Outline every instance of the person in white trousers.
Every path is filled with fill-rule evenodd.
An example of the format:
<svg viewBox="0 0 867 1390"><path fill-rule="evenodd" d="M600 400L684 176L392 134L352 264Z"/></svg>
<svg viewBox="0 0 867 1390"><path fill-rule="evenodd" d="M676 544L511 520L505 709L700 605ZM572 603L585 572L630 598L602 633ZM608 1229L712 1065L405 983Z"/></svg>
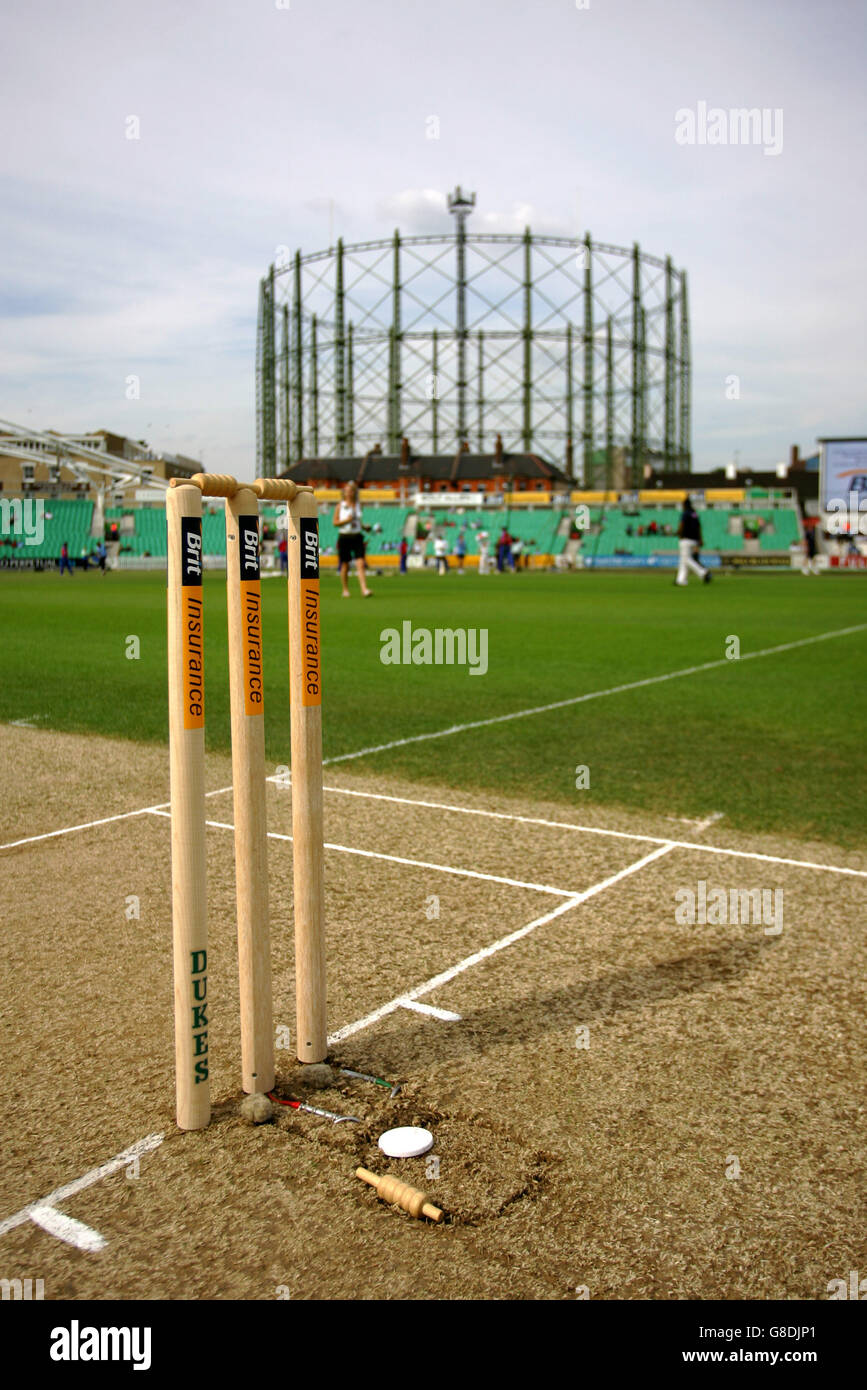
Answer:
<svg viewBox="0 0 867 1390"><path fill-rule="evenodd" d="M487 532L480 531L477 538L479 555L478 572L481 576L489 574L489 537Z"/></svg>
<svg viewBox="0 0 867 1390"><path fill-rule="evenodd" d="M702 544L702 534L700 521L693 508L688 495L684 501L678 532L679 540L679 564L675 585L686 586L688 582L688 574L690 570L701 578L704 583L710 582L711 576L710 571L701 565L695 558L695 553Z"/></svg>

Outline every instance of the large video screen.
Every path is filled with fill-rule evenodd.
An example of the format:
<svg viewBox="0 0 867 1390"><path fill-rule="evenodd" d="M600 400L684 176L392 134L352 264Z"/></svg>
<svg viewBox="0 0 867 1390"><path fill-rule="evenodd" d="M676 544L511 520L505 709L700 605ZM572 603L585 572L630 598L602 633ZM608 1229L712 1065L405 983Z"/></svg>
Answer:
<svg viewBox="0 0 867 1390"><path fill-rule="evenodd" d="M850 494L855 493L857 498L853 510L867 509L867 439L827 441L822 446L822 461L821 497L823 510L828 511L833 501L833 510L850 509Z"/></svg>

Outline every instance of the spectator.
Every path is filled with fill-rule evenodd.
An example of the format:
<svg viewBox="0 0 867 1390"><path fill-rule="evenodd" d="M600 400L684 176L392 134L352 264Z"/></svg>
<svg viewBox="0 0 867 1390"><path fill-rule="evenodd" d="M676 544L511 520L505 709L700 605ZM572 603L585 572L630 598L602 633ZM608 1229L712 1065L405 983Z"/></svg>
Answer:
<svg viewBox="0 0 867 1390"><path fill-rule="evenodd" d="M104 578L106 573L107 549L104 540L100 539L96 548L96 555L99 568Z"/></svg>

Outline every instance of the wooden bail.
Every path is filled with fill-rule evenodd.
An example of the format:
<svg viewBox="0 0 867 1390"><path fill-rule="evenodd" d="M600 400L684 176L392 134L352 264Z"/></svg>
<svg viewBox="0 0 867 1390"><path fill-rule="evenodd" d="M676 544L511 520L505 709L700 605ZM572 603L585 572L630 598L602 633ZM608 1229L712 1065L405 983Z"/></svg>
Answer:
<svg viewBox="0 0 867 1390"><path fill-rule="evenodd" d="M415 1218L426 1216L434 1222L440 1222L444 1213L431 1203L423 1193L392 1175L378 1176L360 1166L356 1171L356 1176L375 1188L379 1197L385 1202L396 1204Z"/></svg>

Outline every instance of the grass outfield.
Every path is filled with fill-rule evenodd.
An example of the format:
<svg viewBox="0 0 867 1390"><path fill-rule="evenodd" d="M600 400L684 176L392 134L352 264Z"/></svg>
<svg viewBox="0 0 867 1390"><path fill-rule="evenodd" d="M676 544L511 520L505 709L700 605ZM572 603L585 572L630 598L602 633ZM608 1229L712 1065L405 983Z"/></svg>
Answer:
<svg viewBox="0 0 867 1390"><path fill-rule="evenodd" d="M375 599L343 601L334 574L323 576L324 751L326 757L553 702L725 658L726 638L737 635L742 655L866 622L864 576L736 575L674 595L671 574L512 575L486 578L412 573L375 579ZM863 713L867 673L867 630L857 633L540 714L386 751L346 764L455 786L560 801L574 812L599 802L692 817L722 811L731 827L821 837L847 846L864 842L861 789L867 767ZM166 743L165 580L161 574L22 574L0 575L2 639L1 721L28 720L41 727ZM466 667L382 665L380 631L409 619L417 627L487 628L489 668L485 676L470 676ZM288 761L286 591L280 579L263 582L268 758L275 764ZM210 572L205 578L207 739L210 748L230 748L224 575ZM590 768L590 788L576 790L575 770L580 763ZM125 657L129 636L140 638L140 659Z"/></svg>

